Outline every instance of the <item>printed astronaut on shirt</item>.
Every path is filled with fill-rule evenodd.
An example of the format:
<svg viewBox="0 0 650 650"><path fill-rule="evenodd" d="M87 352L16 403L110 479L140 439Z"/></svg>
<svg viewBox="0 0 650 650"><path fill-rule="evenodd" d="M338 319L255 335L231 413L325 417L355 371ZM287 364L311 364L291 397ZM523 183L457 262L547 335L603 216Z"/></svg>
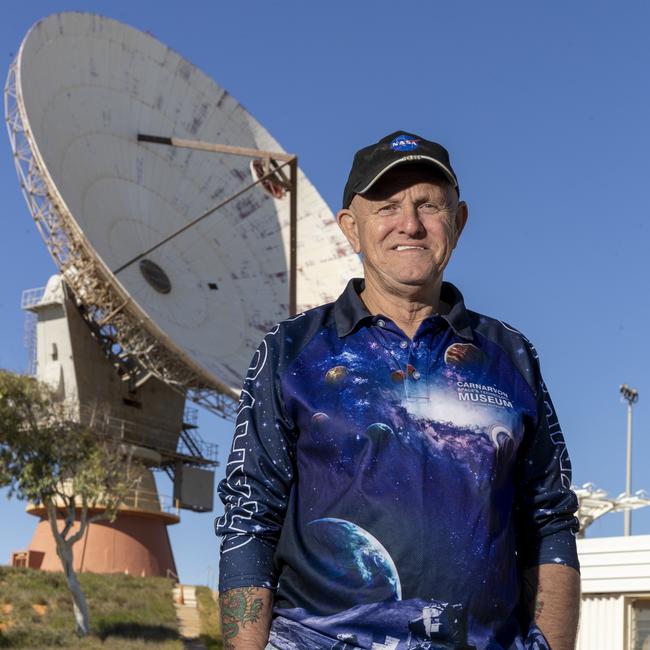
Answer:
<svg viewBox="0 0 650 650"><path fill-rule="evenodd" d="M327 304L283 324L265 338L247 379L226 480L219 487L227 507L216 528L224 537L220 589L249 585L277 587L270 643L282 650L305 648L395 650L437 648L547 648L544 638L534 625L520 625L518 606L522 568L548 561L577 566L573 541L575 496L570 492L570 467L561 432L540 376L534 351L520 334L493 320L465 310L460 293L450 284L444 288L455 311L425 320L411 342L390 320L366 314L348 291L333 307ZM340 311L352 311L350 332L341 327Z"/></svg>

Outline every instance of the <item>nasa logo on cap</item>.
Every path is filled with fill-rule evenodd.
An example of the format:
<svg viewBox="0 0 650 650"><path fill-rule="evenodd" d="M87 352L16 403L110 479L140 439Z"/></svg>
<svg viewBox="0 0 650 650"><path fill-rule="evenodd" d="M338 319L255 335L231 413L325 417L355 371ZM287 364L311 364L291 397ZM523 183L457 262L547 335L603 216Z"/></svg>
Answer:
<svg viewBox="0 0 650 650"><path fill-rule="evenodd" d="M429 164L437 168L438 173L442 173L459 193L458 181L452 168L447 150L441 145L417 135L401 130L395 130L382 138L377 142L358 150L355 154L350 172L344 189L342 206L347 210L356 194L362 195L368 191L383 174L396 165L416 162L422 165Z"/></svg>
<svg viewBox="0 0 650 650"><path fill-rule="evenodd" d="M400 134L391 141L390 147L395 151L408 151L413 150L417 148L419 140L410 135L404 134Z"/></svg>

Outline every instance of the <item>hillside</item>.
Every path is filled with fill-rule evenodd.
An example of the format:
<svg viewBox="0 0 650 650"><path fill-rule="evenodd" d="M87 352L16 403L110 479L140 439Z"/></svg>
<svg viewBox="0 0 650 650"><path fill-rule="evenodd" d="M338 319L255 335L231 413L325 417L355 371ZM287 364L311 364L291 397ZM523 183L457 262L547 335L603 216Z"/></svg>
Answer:
<svg viewBox="0 0 650 650"><path fill-rule="evenodd" d="M88 602L90 613L91 634L85 639L78 639L74 632L74 621L71 598L62 574L0 566L0 648L45 648L55 646L66 648L98 648L167 650L184 648L178 636L178 629L172 597L172 580L163 578L141 578L124 575L79 574L79 578Z"/></svg>

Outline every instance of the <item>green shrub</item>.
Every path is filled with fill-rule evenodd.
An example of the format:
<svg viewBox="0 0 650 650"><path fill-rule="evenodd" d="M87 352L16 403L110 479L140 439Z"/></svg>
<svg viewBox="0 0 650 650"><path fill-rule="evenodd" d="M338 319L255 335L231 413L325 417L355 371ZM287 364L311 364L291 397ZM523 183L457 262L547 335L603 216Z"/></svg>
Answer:
<svg viewBox="0 0 650 650"><path fill-rule="evenodd" d="M196 587L196 595L200 618L202 634L200 638L208 650L223 650L223 645L221 631L219 607L211 591L208 587Z"/></svg>

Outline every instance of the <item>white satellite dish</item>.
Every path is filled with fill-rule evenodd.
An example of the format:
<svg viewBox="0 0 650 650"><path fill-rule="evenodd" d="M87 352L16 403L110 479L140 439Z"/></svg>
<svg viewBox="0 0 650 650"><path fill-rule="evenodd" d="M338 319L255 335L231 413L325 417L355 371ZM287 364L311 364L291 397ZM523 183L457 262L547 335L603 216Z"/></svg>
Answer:
<svg viewBox="0 0 650 650"><path fill-rule="evenodd" d="M60 13L41 20L27 34L9 74L5 95L9 134L26 199L50 251L87 319L111 355L151 372L169 384L199 394L235 398L258 340L274 323L289 316L290 201L274 175L246 191L246 187L276 163L267 155L265 162L231 154L163 146L137 137L149 133L171 144L204 142L282 153L280 145L236 100L190 63L151 36L108 18L82 13ZM350 276L359 275L360 263L343 238L327 205L304 175L298 171L297 270L297 311L334 299ZM225 201L224 206L191 227L184 227ZM214 409L224 411L217 397Z"/></svg>

